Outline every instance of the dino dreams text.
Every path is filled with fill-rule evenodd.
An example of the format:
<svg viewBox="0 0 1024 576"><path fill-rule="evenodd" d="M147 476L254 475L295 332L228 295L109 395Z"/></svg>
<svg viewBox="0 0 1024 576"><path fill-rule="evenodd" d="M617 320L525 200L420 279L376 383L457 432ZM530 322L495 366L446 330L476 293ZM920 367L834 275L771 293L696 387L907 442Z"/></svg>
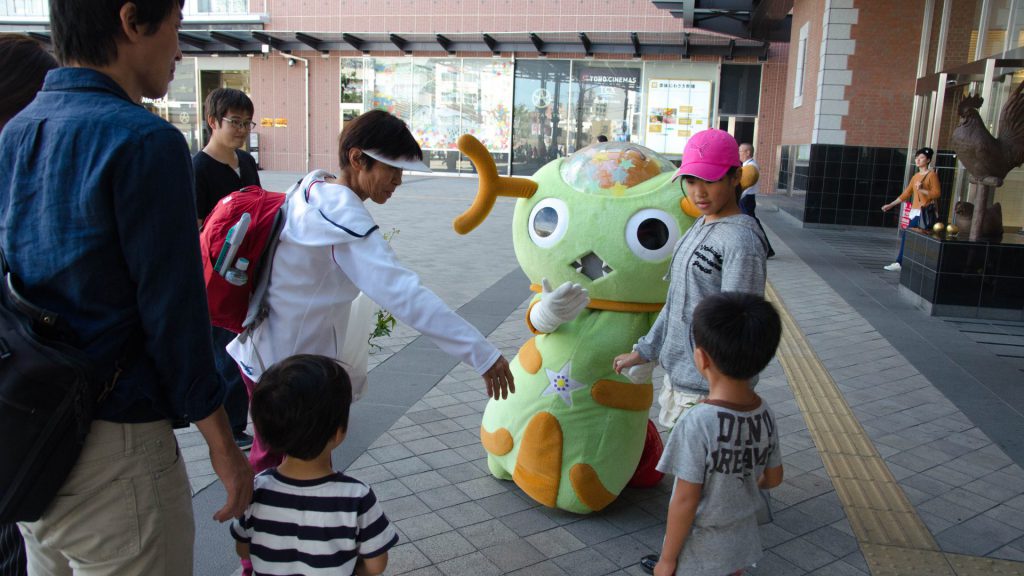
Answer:
<svg viewBox="0 0 1024 576"><path fill-rule="evenodd" d="M740 416L729 412L717 411L718 427L717 448L711 453L713 470L718 473L733 474L745 474L754 470L755 466L764 466L772 449L770 439L775 433L775 426L770 414L766 411L750 416Z"/></svg>

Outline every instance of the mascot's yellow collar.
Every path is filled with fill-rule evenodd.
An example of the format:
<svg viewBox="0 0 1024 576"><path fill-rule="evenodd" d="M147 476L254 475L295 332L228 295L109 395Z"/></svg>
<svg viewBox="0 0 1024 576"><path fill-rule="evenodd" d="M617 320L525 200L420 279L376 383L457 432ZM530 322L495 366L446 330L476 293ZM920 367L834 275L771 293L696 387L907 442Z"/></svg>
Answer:
<svg viewBox="0 0 1024 576"><path fill-rule="evenodd" d="M620 312L659 312L663 306L663 303L647 303L623 302L608 300L592 299L587 307L593 309ZM531 284L530 289L534 292L539 293L543 292L541 286L536 284Z"/></svg>

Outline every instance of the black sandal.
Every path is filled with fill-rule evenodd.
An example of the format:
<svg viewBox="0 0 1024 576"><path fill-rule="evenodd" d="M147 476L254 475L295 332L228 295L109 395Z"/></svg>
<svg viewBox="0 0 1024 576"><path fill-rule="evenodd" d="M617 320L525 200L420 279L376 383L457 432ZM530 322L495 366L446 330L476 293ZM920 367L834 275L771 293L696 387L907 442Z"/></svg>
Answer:
<svg viewBox="0 0 1024 576"><path fill-rule="evenodd" d="M652 555L647 555L641 558L640 563L641 568L648 574L652 574L653 576L655 566L657 565L659 559L658 555L650 554Z"/></svg>

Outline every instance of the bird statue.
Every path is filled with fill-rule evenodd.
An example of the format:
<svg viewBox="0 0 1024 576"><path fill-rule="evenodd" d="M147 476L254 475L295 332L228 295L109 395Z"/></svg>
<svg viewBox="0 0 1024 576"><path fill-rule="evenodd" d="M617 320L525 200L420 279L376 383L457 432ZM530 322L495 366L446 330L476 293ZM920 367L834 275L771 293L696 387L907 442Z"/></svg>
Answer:
<svg viewBox="0 0 1024 576"><path fill-rule="evenodd" d="M970 174L970 182L975 185L974 203L978 208L974 209L974 217L971 223L970 237L972 241L984 238L999 238L1002 233L1002 218L1001 207L998 203L988 206L995 187L1001 186L1008 172L1024 162L1024 83L1018 85L1004 105L999 123L998 138L993 137L985 125L978 111L985 100L979 95L972 94L962 100L958 106L959 122L952 135L951 145L958 158Z"/></svg>

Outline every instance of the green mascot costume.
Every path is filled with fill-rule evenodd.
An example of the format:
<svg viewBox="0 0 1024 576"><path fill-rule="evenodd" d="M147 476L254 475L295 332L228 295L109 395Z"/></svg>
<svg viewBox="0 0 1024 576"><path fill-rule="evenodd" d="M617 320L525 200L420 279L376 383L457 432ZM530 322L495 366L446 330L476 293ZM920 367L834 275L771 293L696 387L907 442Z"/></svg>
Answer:
<svg viewBox="0 0 1024 576"><path fill-rule="evenodd" d="M518 197L513 219L513 240L518 260L537 292L526 318L534 337L525 343L511 364L517 391L506 400L488 402L479 431L493 476L511 480L539 503L578 513L601 510L616 498L636 471L647 435L648 413L653 400L652 364L625 377L612 370L612 360L648 332L665 300L669 283L666 277L673 249L698 214L672 178L675 168L667 159L644 147L628 143L599 143L545 165L530 179L498 176L491 156L479 142L469 135L461 137L458 148L474 162L480 176L480 190L472 207L455 221L455 231L465 234L474 228L487 216L497 196Z"/></svg>

